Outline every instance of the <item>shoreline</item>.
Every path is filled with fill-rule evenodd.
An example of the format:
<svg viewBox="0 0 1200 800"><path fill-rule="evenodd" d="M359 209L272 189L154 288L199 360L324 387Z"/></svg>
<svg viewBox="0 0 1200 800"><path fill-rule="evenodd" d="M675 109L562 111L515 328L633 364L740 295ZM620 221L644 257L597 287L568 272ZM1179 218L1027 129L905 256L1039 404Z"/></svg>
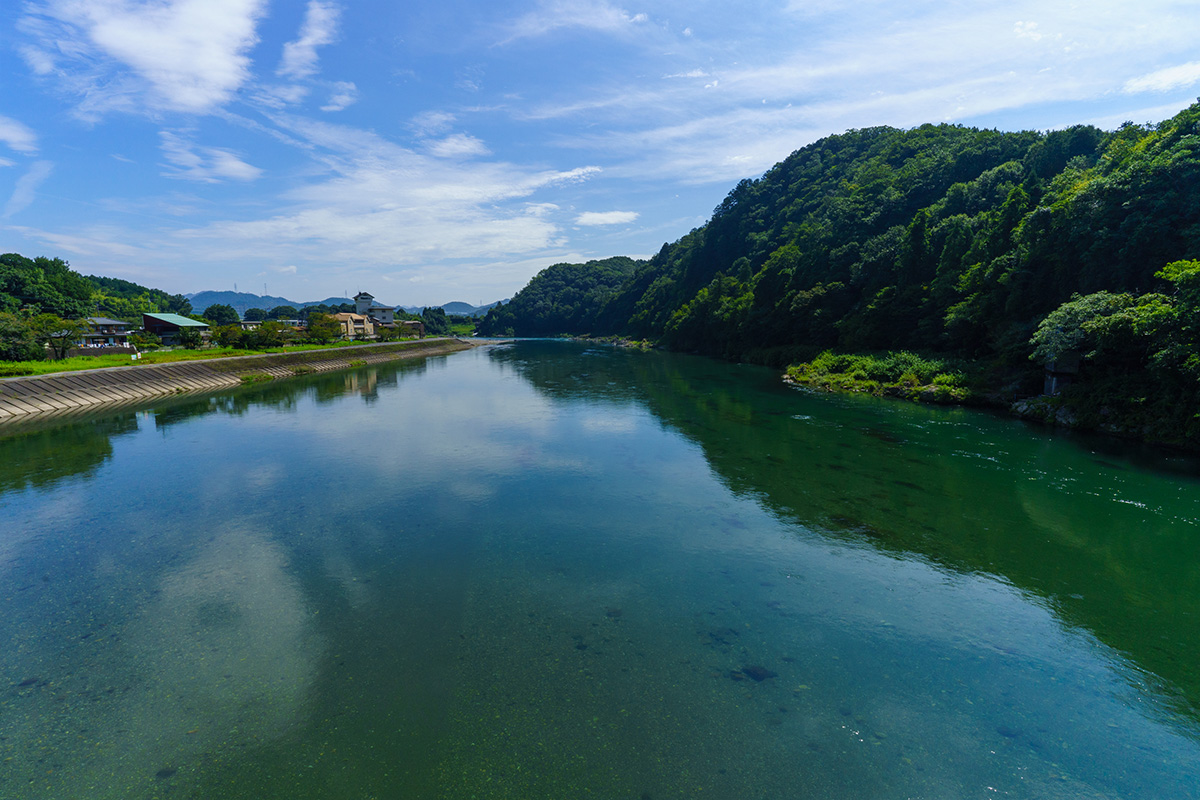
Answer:
<svg viewBox="0 0 1200 800"><path fill-rule="evenodd" d="M141 404L165 397L221 391L252 383L280 380L307 374L347 369L405 359L452 353L478 346L469 340L448 337L395 343L368 344L331 350L315 350L103 368L0 379L0 433L8 422L50 418L81 412Z"/></svg>

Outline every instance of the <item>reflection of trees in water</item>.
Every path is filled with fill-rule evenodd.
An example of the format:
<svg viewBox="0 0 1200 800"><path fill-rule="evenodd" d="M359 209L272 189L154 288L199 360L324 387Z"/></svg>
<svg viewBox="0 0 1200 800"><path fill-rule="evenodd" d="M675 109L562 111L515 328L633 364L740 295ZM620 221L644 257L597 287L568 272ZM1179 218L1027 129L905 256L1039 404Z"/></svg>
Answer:
<svg viewBox="0 0 1200 800"><path fill-rule="evenodd" d="M111 437L138 430L136 416L132 411L121 415L71 423L53 428L23 432L0 440L0 492L45 487L62 478L92 473L112 455Z"/></svg>
<svg viewBox="0 0 1200 800"><path fill-rule="evenodd" d="M128 411L114 416L78 417L66 423L51 419L36 427L23 427L17 432L0 438L0 492L44 487L62 478L89 474L112 456L111 437L138 431L138 412ZM216 413L231 416L242 416L253 408L268 408L281 412L293 411L304 397L312 397L317 403L329 403L351 394L359 394L367 404L378 399L380 389L397 386L403 378L421 374L427 369L425 359L306 377L302 379L270 382L215 395L160 401L150 410L156 430L163 430L192 419Z"/></svg>
<svg viewBox="0 0 1200 800"><path fill-rule="evenodd" d="M756 498L779 515L822 533L904 557L914 555L958 572L999 575L1021 589L1045 599L1069 623L1079 625L1181 689L1194 714L1200 707L1200 645L1192 629L1200 614L1200 588L1191 565L1200 562L1200 541L1185 514L1172 508L1181 478L1162 472L1118 472L1071 442L1042 436L965 411L841 397L820 397L789 389L770 371L669 353L641 353L552 342L530 342L489 352L491 359L516 371L546 397L637 403L699 446L719 479L735 493ZM1158 499L1162 512L1115 503L1114 496ZM1108 442L1109 457L1122 459L1119 445Z"/></svg>

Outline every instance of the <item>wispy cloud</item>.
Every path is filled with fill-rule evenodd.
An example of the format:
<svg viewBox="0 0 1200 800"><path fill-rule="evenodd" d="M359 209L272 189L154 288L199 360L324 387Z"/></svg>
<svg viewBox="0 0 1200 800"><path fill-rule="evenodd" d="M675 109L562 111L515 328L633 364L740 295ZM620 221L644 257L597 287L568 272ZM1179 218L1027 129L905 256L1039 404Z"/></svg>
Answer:
<svg viewBox="0 0 1200 800"><path fill-rule="evenodd" d="M152 4L128 0L85 2L78 0L46 0L30 4L19 28L30 37L22 49L23 56L37 74L57 76L65 90L81 97L78 113L93 118L113 109L129 111L145 107L201 113L223 104L249 77L249 49L257 42L255 27L265 8L265 0L169 0Z"/></svg>
<svg viewBox="0 0 1200 800"><path fill-rule="evenodd" d="M432 143L428 147L429 152L441 158L463 158L487 155L491 152L482 141L466 134L455 134Z"/></svg>
<svg viewBox="0 0 1200 800"><path fill-rule="evenodd" d="M603 0L543 0L539 8L516 19L507 28L507 35L499 44L506 44L520 39L539 37L561 29L584 29L610 33L625 33L633 26L647 21L648 17L643 13L632 14Z"/></svg>
<svg viewBox="0 0 1200 800"><path fill-rule="evenodd" d="M356 102L358 98L358 93L356 85L352 82L336 82L333 86L333 90L327 103L321 107L321 111L333 112L342 110Z"/></svg>
<svg viewBox="0 0 1200 800"><path fill-rule="evenodd" d="M638 212L626 211L611 211L607 212L583 212L575 219L575 224L581 226L605 226L631 223L639 217Z"/></svg>
<svg viewBox="0 0 1200 800"><path fill-rule="evenodd" d="M262 170L245 162L232 152L223 148L199 147L172 132L162 131L160 135L160 146L169 167L163 174L168 177L180 178L207 183L217 183L224 180L251 181L261 176Z"/></svg>
<svg viewBox="0 0 1200 800"><path fill-rule="evenodd" d="M473 161L466 163L418 153L367 131L280 114L272 121L318 153L331 174L325 179L301 185L282 197L271 215L250 219L229 219L176 232L171 238L215 261L232 258L300 264L319 263L335 273L337 263L389 268L403 273L424 263L458 259L523 258L559 243L560 229L536 203L532 206L525 200L538 191L590 179L600 171L593 166L562 170L531 169L502 162Z"/></svg>
<svg viewBox="0 0 1200 800"><path fill-rule="evenodd" d="M435 136L447 132L457 119L456 115L443 111L425 111L415 116L409 124L413 131L421 137Z"/></svg>
<svg viewBox="0 0 1200 800"><path fill-rule="evenodd" d="M33 153L37 151L37 137L33 130L19 121L0 115L0 141L13 150L23 153Z"/></svg>
<svg viewBox="0 0 1200 800"><path fill-rule="evenodd" d="M333 43L336 39L340 10L336 5L318 0L309 0L303 25L298 39L285 44L281 63L277 71L278 75L295 79L303 79L311 76L317 72L317 48Z"/></svg>
<svg viewBox="0 0 1200 800"><path fill-rule="evenodd" d="M1200 62L1190 62L1183 64L1163 69L1129 80L1124 84L1123 91L1127 93L1156 92L1163 92L1186 88L1200 82Z"/></svg>
<svg viewBox="0 0 1200 800"><path fill-rule="evenodd" d="M12 193L6 204L3 212L0 216L6 219L11 217L31 205L36 196L37 189L49 176L53 170L53 162L42 160L33 163L28 171L17 180Z"/></svg>

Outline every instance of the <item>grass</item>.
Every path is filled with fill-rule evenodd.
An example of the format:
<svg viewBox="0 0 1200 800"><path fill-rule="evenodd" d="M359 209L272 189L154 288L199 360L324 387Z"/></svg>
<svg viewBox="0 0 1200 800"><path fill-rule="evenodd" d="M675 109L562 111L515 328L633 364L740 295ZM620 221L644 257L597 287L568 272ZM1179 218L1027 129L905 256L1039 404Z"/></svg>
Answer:
<svg viewBox="0 0 1200 800"><path fill-rule="evenodd" d="M966 403L976 399L971 387L977 369L971 364L957 360L923 356L905 351L870 354L841 354L825 351L808 362L793 365L787 369L786 377L794 383L828 391L866 393L879 396L889 396L932 403Z"/></svg>
<svg viewBox="0 0 1200 800"><path fill-rule="evenodd" d="M141 354L141 358L134 362L128 354L72 357L60 360L36 361L0 361L0 377L31 376L73 371L192 361L234 357L335 349L365 344L361 342L340 341L329 345L313 344L299 344L260 350L249 350L237 348L215 347L196 350L177 349L152 351Z"/></svg>

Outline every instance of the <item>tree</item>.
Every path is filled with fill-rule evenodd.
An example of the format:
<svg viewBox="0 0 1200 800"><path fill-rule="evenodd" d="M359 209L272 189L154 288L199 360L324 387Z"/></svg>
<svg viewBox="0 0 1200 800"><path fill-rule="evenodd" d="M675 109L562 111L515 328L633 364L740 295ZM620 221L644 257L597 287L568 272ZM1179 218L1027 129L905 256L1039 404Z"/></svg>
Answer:
<svg viewBox="0 0 1200 800"><path fill-rule="evenodd" d="M39 344L28 322L11 313L0 312L0 360L9 361L39 361L45 359L45 349Z"/></svg>
<svg viewBox="0 0 1200 800"><path fill-rule="evenodd" d="M32 318L29 323L30 328L36 340L42 344L49 347L55 360L64 358L68 350L79 343L84 333L89 329L87 323L81 321L64 319L53 314L43 313Z"/></svg>
<svg viewBox="0 0 1200 800"><path fill-rule="evenodd" d="M424 323L427 335L432 335L437 336L450 334L450 324L444 309L437 307L427 307L422 310L421 316Z"/></svg>
<svg viewBox="0 0 1200 800"><path fill-rule="evenodd" d="M219 345L223 347L236 347L241 345L244 333L240 325L234 324L216 326L212 332L212 338L216 340Z"/></svg>
<svg viewBox="0 0 1200 800"><path fill-rule="evenodd" d="M318 343L328 343L338 338L341 333L341 327L337 320L328 314L317 312L308 314L308 339Z"/></svg>
<svg viewBox="0 0 1200 800"><path fill-rule="evenodd" d="M201 316L215 325L231 325L239 323L238 313L232 306L225 304L212 304L203 311Z"/></svg>
<svg viewBox="0 0 1200 800"><path fill-rule="evenodd" d="M247 321L262 321L268 318L268 313L266 310L259 308L251 308L246 310L243 319Z"/></svg>
<svg viewBox="0 0 1200 800"><path fill-rule="evenodd" d="M30 259L15 253L0 254L0 311L14 311L23 308L32 310L36 313L43 312L73 319L82 317L91 312L91 298L94 288L90 282L75 272L62 259L41 257Z"/></svg>
<svg viewBox="0 0 1200 800"><path fill-rule="evenodd" d="M1063 304L1042 320L1030 341L1034 348L1030 358L1035 361L1046 362L1053 361L1074 350L1085 355L1095 350L1096 339L1091 330L1096 320L1129 308L1136 303L1130 294L1118 294L1102 291L1085 296L1074 294L1071 300Z"/></svg>
<svg viewBox="0 0 1200 800"><path fill-rule="evenodd" d="M200 349L203 344L203 336L200 330L194 327L189 326L187 327L181 327L179 331L179 342L187 349Z"/></svg>
<svg viewBox="0 0 1200 800"><path fill-rule="evenodd" d="M290 319L295 319L299 316L297 309L288 305L282 305L273 308L267 314L267 319L273 320Z"/></svg>

